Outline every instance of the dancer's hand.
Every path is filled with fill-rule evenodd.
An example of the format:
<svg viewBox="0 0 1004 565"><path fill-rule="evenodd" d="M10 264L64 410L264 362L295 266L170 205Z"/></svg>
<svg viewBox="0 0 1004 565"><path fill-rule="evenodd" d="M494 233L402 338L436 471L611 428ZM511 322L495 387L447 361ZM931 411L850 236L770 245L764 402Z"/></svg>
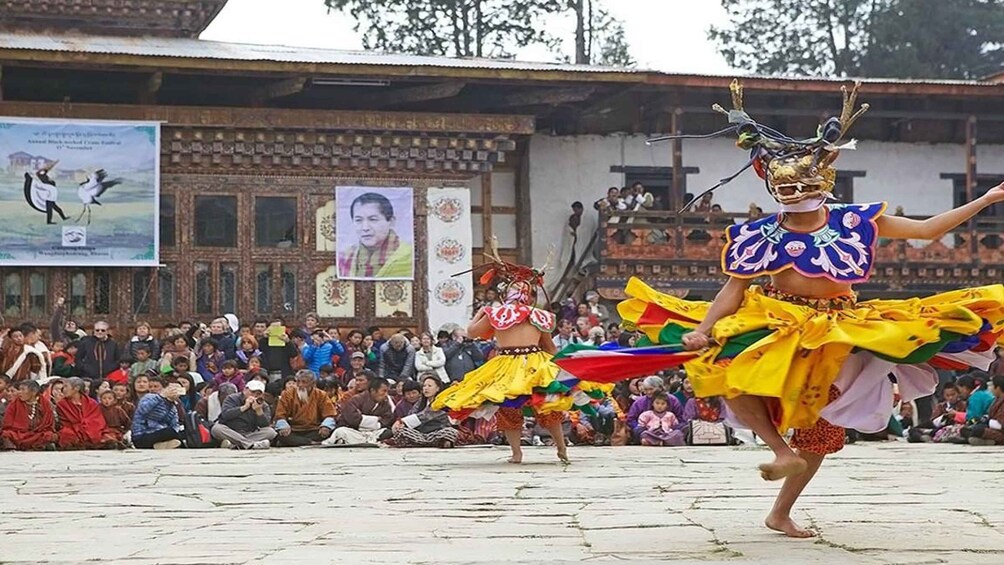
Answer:
<svg viewBox="0 0 1004 565"><path fill-rule="evenodd" d="M988 190L984 197L988 200L995 203L1004 201L1004 181Z"/></svg>
<svg viewBox="0 0 1004 565"><path fill-rule="evenodd" d="M691 351L702 349L708 347L710 339L703 331L696 330L683 335L682 340L682 344L686 350Z"/></svg>

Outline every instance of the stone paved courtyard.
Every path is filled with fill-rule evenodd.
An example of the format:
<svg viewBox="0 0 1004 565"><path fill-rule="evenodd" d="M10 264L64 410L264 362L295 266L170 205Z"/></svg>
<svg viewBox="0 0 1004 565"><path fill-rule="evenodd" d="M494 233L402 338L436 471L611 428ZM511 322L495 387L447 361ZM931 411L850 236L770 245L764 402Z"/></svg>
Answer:
<svg viewBox="0 0 1004 565"><path fill-rule="evenodd" d="M777 488L760 480L753 467L770 454L758 449L572 448L573 466L561 468L550 449L529 449L523 466L503 465L506 449L470 448L451 450L334 449L312 448L248 452L205 450L0 454L0 563L251 564L492 563L735 563L1004 564L1004 451L990 448L895 444L851 445L826 465L796 515L822 532L817 540L788 540L759 526Z"/></svg>

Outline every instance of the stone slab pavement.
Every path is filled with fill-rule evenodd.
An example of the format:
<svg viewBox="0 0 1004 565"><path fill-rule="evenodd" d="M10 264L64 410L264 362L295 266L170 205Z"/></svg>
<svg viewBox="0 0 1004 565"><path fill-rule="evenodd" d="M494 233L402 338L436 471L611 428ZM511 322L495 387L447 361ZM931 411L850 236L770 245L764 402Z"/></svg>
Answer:
<svg viewBox="0 0 1004 565"><path fill-rule="evenodd" d="M860 564L1004 564L1004 449L895 443L852 445L828 460L797 509L796 518L821 532L816 540L791 540L760 526L778 486L761 480L754 466L770 457L760 448L571 448L572 466L558 465L551 448L528 449L523 466L505 465L505 448L465 448L450 450L343 449L307 448L249 452L210 450L41 453L0 453L0 563L243 564L270 565L322 564L625 563Z"/></svg>

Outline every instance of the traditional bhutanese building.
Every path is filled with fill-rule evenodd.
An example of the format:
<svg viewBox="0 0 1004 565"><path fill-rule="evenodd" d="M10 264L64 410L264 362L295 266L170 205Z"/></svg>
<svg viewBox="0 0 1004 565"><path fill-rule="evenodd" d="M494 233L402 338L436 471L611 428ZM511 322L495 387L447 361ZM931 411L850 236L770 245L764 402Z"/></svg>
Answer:
<svg viewBox="0 0 1004 565"><path fill-rule="evenodd" d="M156 325L232 312L245 320L281 313L294 318L317 310L328 324L424 328L432 294L425 260L429 215L422 193L432 187L469 188L475 259L493 233L505 257L542 264L553 248L551 289L557 298L596 286L611 301L630 275L639 275L681 295L709 297L722 281L717 260L723 223L745 218L752 204L771 212L771 202L757 179L745 176L715 196L723 215L674 214L687 195L699 192L740 167L745 156L727 140L700 140L648 146L646 136L669 131L706 133L724 126L710 103L726 101L729 78L583 66L414 56L202 41L196 38L224 6L226 0L11 0L0 4L0 116L67 119L146 120L162 122L160 205L160 268L0 268L5 322L46 319L56 296L66 296L73 316L90 322L101 317L124 329L144 319ZM837 195L855 201L888 200L912 217L932 214L968 200L1004 176L1004 84L1000 77L977 81L865 80L861 96L873 109L854 127L860 149L841 155ZM411 186L415 188L415 282L385 283L340 281L335 275L332 233L334 186ZM999 206L938 242L882 242L875 279L862 290L872 295L897 295L1000 280L1004 265L1000 236L1004 207ZM820 120L839 111L841 80L745 78L747 109L767 124L795 135L811 135ZM611 186L626 186L641 181L656 198L656 209L615 219L600 218L591 206ZM575 261L567 220L574 200L587 208L577 234ZM47 155L3 154L3 167L17 169L47 160Z"/></svg>

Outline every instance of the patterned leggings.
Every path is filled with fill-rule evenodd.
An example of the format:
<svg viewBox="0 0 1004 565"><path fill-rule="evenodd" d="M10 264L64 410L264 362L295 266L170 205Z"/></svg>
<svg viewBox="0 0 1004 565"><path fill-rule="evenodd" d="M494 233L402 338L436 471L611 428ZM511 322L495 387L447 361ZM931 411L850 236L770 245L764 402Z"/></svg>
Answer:
<svg viewBox="0 0 1004 565"><path fill-rule="evenodd" d="M501 431L520 431L523 429L524 417L521 409L513 408L500 408L496 414L498 429ZM554 425L559 425L563 423L565 416L563 412L551 412L542 414L535 414L537 424L545 428Z"/></svg>

